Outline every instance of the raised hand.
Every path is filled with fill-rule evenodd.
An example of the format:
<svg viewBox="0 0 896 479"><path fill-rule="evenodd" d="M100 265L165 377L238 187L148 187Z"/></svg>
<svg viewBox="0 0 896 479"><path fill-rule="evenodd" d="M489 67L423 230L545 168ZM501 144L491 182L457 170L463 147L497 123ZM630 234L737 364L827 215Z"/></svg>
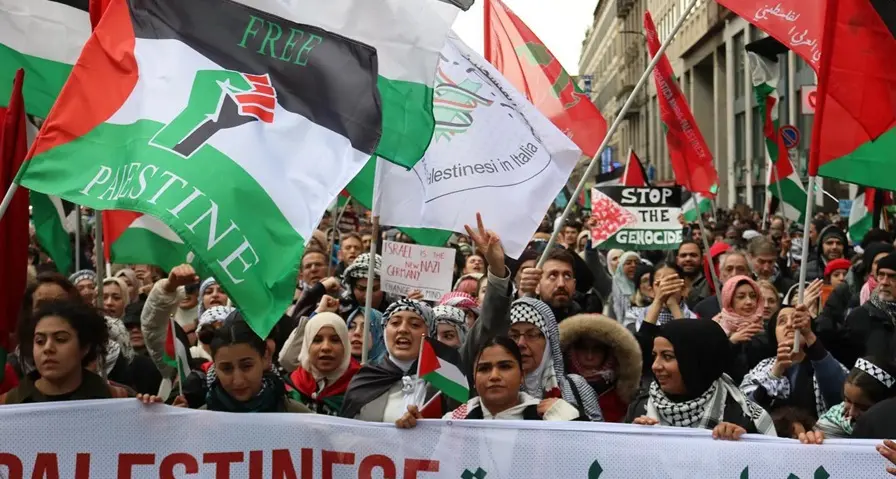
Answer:
<svg viewBox="0 0 896 479"><path fill-rule="evenodd" d="M538 287L544 272L538 268L524 268L521 274L520 287L520 296L536 297L538 293Z"/></svg>
<svg viewBox="0 0 896 479"><path fill-rule="evenodd" d="M324 295L321 299L317 308L316 308L315 312L320 313L326 312L337 313L339 305L339 300L333 297L328 295Z"/></svg>
<svg viewBox="0 0 896 479"><path fill-rule="evenodd" d="M763 330L762 326L758 324L750 324L734 333L733 332L729 338L731 343L736 344L751 341L754 336L759 333Z"/></svg>
<svg viewBox="0 0 896 479"><path fill-rule="evenodd" d="M482 219L481 214L477 212L476 216L477 220L477 230L474 231L469 225L465 225L465 229L473 242L478 252L484 255L487 262L491 273L498 276L503 276L505 272L504 251L501 241L497 234L492 231L485 228Z"/></svg>
<svg viewBox="0 0 896 479"><path fill-rule="evenodd" d="M794 341L791 339L778 344L776 360L772 368L772 373L779 378L783 377L788 369L793 365L793 347Z"/></svg>
<svg viewBox="0 0 896 479"><path fill-rule="evenodd" d="M172 269L169 275L167 283L165 285L165 289L168 293L172 293L176 291L177 287L198 283L199 282L199 278L192 266L188 264L182 264Z"/></svg>

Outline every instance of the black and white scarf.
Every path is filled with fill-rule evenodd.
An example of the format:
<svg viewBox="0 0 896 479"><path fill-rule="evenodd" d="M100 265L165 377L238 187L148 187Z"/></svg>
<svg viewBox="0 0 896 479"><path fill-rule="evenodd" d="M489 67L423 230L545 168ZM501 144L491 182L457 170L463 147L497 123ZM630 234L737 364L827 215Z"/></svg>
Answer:
<svg viewBox="0 0 896 479"><path fill-rule="evenodd" d="M881 299L878 292L874 291L871 296L869 300L873 306L888 314L891 321L896 322L896 301L889 301Z"/></svg>
<svg viewBox="0 0 896 479"><path fill-rule="evenodd" d="M707 429L711 429L722 422L728 397L732 397L742 409L745 416L751 418L759 434L776 435L774 424L769 414L762 408L750 400L737 388L729 377L723 374L708 390L698 397L689 401L677 402L670 400L655 381L650 386L646 415L659 421L661 425Z"/></svg>

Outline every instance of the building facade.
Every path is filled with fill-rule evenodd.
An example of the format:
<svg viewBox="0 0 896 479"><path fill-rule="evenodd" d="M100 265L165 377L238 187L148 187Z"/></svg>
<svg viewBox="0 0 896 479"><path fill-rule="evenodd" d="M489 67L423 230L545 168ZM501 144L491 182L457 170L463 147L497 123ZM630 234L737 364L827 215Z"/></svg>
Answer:
<svg viewBox="0 0 896 479"><path fill-rule="evenodd" d="M763 141L762 121L753 92L745 45L766 35L712 0L698 0L697 5L687 18L666 53L670 60L699 127L712 153L719 175L720 190L717 205L730 207L741 202L759 210L765 206L768 168ZM579 67L580 75L592 75L592 99L608 120L613 121L649 61L643 33L643 11L650 10L661 40L668 38L691 0L600 0L595 11L595 23L585 39ZM612 141L617 161L621 162L629 147L633 147L643 161L656 167L657 181L674 181L659 113L654 82L649 78L644 92L639 94ZM805 111L801 99L801 90L815 86L814 72L801 59L791 53L780 56L779 113L782 123L795 125L801 132L799 144L791 152L791 158L798 171L805 177L813 116L811 111ZM836 185L825 185L830 190Z"/></svg>

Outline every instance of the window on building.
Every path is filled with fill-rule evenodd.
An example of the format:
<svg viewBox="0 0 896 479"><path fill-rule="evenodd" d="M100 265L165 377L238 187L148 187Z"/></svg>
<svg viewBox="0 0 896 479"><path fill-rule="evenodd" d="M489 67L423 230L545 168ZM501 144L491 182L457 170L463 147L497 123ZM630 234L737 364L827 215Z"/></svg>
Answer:
<svg viewBox="0 0 896 479"><path fill-rule="evenodd" d="M742 184L745 182L746 158L745 150L746 136L746 124L745 113L740 113L735 116L735 162L734 166L735 170L735 184Z"/></svg>
<svg viewBox="0 0 896 479"><path fill-rule="evenodd" d="M745 47L743 33L739 33L734 38L734 60L735 76L734 80L735 86L735 98L742 98L745 94L745 76L746 74L745 70L746 66L745 64L746 58L744 47Z"/></svg>

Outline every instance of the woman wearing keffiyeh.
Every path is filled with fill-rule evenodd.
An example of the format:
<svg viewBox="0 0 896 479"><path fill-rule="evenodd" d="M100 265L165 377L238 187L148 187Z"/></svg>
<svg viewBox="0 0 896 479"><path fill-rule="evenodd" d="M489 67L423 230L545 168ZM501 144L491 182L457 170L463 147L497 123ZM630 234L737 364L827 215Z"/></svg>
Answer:
<svg viewBox="0 0 896 479"><path fill-rule="evenodd" d="M868 357L858 359L847 377L843 387L844 401L828 410L818 421L815 426L816 431L821 431L823 435L822 439L826 437L842 438L852 436L854 424L862 414L876 404L886 399L896 396L896 365L889 359ZM804 441L804 436L799 438Z"/></svg>
<svg viewBox="0 0 896 479"><path fill-rule="evenodd" d="M639 397L629 411L627 422L644 425L658 425L711 429L715 439L737 440L745 433L776 435L773 422L768 413L744 395L724 372L731 361L730 343L725 333L717 323L709 320L696 319L688 321L672 321L659 328L652 348L655 358L652 365L652 371L655 378L649 388L649 393Z"/></svg>

